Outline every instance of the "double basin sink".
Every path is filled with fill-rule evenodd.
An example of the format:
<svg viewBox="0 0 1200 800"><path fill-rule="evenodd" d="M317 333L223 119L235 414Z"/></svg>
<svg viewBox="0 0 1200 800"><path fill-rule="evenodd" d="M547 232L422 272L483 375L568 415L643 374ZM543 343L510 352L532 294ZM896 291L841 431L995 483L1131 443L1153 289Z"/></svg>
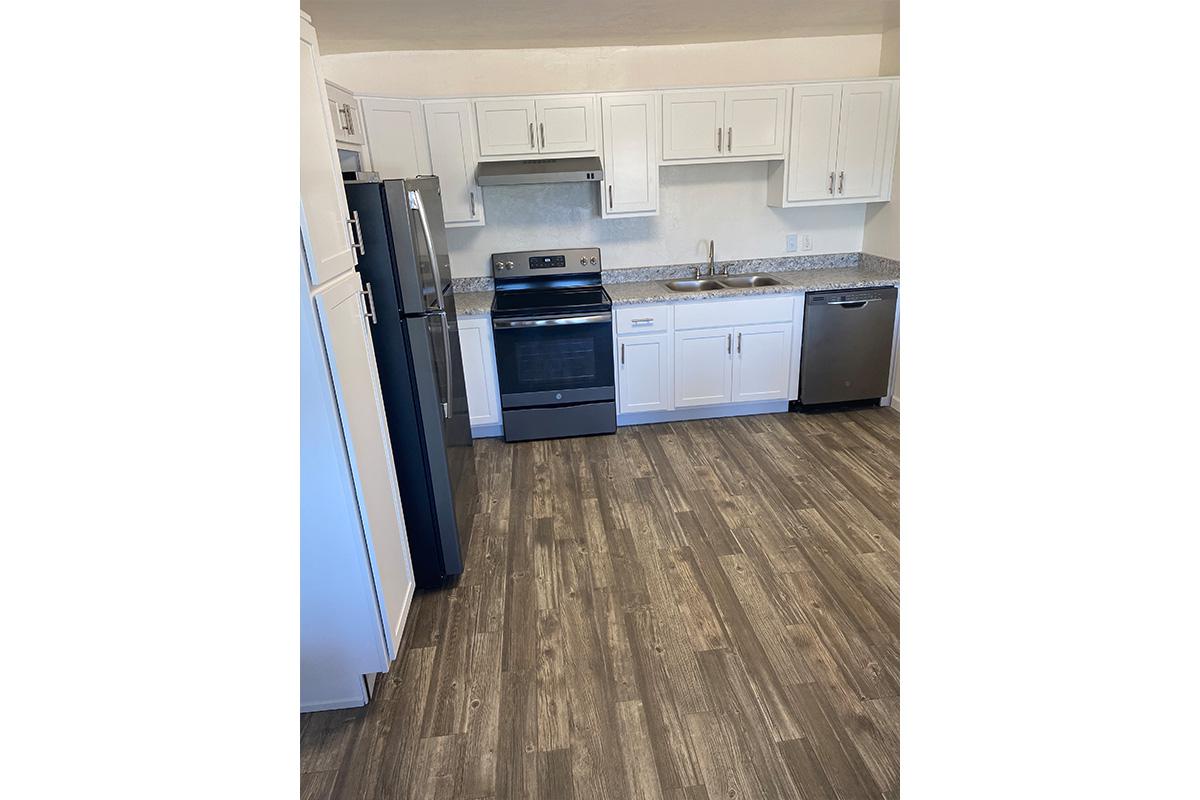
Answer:
<svg viewBox="0 0 1200 800"><path fill-rule="evenodd" d="M699 292L726 289L737 289L781 285L781 281L771 276L762 274L744 274L746 275L725 276L695 279L679 279L666 282L665 286L670 290L676 292Z"/></svg>

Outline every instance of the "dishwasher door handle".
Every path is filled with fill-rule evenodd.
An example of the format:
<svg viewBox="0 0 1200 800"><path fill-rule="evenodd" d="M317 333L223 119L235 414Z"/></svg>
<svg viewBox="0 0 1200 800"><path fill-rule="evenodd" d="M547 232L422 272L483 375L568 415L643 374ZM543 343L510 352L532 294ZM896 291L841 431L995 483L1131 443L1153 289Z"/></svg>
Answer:
<svg viewBox="0 0 1200 800"><path fill-rule="evenodd" d="M842 306L850 308L860 308L869 303L879 300L881 298L867 298L869 299L833 301L829 301L826 305L831 305Z"/></svg>

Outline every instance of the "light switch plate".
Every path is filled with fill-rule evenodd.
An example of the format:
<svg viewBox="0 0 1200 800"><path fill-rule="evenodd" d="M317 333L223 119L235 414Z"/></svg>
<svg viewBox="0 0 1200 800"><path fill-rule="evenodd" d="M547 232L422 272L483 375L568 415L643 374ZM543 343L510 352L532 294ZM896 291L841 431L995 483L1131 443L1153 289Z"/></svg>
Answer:
<svg viewBox="0 0 1200 800"><path fill-rule="evenodd" d="M805 251L811 251L813 248L813 244L811 235L805 232L800 239L800 250Z"/></svg>

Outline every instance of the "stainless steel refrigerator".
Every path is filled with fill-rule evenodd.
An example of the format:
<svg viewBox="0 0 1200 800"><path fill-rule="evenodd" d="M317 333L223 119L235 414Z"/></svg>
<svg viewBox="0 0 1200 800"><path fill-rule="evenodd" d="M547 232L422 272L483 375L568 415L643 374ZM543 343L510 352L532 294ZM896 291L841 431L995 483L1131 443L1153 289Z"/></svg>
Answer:
<svg viewBox="0 0 1200 800"><path fill-rule="evenodd" d="M463 570L477 490L468 410L439 184L436 176L390 180L366 179L345 182L349 209L358 226L359 247L358 266L370 304L371 330L417 587L436 588L454 583Z"/></svg>

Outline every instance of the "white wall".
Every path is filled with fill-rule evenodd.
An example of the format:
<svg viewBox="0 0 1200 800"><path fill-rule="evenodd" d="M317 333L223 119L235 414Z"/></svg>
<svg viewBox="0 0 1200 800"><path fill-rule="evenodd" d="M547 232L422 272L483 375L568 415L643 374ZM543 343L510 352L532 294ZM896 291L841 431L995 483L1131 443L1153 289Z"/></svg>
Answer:
<svg viewBox="0 0 1200 800"><path fill-rule="evenodd" d="M322 57L322 66L325 77L358 93L414 97L643 89L878 76L882 35L874 34L858 35L679 45L506 50L435 50L337 54Z"/></svg>
<svg viewBox="0 0 1200 800"><path fill-rule="evenodd" d="M872 204L868 206L864 225L863 248L865 252L898 260L900 256L900 162L898 141L892 188L892 200L884 204ZM900 75L899 50L899 28L888 30L882 37L879 70L880 75Z"/></svg>
<svg viewBox="0 0 1200 800"><path fill-rule="evenodd" d="M766 162L662 167L660 171L660 216L602 220L598 184L590 183L484 187L487 226L448 230L448 236L453 274L457 277L490 275L490 253L561 247L599 246L606 269L698 262L707 258L707 239L715 239L717 259L743 259L783 255L787 232L809 232L813 238L813 250L805 254L853 252L861 249L865 205L778 209L766 206Z"/></svg>

